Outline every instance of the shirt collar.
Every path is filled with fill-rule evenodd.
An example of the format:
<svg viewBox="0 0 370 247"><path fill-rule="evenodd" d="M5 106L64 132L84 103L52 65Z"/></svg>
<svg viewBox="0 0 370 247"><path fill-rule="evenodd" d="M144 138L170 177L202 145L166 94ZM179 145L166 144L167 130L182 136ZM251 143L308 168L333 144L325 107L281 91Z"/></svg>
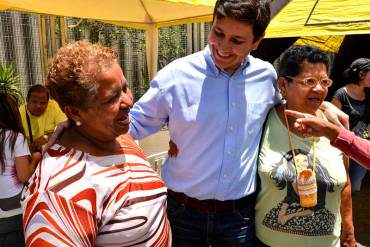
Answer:
<svg viewBox="0 0 370 247"><path fill-rule="evenodd" d="M224 69L219 69L215 64L213 60L211 51L208 45L205 48L204 53L205 59L210 72L216 75L217 77L221 72L228 73L223 70ZM245 69L249 66L250 62L249 54L244 60L240 67L239 66L238 70L243 70Z"/></svg>

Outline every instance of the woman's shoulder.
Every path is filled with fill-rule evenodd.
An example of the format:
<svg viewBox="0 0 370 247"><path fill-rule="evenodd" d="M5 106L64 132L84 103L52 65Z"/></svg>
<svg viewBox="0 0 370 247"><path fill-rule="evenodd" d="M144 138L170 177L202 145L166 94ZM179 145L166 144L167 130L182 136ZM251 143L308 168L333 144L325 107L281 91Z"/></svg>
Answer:
<svg viewBox="0 0 370 247"><path fill-rule="evenodd" d="M136 140L129 134L128 133L118 137L117 139L121 146L121 152L134 154L143 159L146 160L146 156L141 148L138 144Z"/></svg>
<svg viewBox="0 0 370 247"><path fill-rule="evenodd" d="M342 88L337 89L334 94L333 97L339 99L340 99L348 95L345 87L340 87Z"/></svg>
<svg viewBox="0 0 370 247"><path fill-rule="evenodd" d="M9 142L12 135L15 134L16 138L15 139L15 146L16 148L20 146L24 147L25 146L27 145L26 139L24 135L22 133L13 131L14 130L5 130L4 141L5 143ZM7 144L3 146L8 146L8 144Z"/></svg>

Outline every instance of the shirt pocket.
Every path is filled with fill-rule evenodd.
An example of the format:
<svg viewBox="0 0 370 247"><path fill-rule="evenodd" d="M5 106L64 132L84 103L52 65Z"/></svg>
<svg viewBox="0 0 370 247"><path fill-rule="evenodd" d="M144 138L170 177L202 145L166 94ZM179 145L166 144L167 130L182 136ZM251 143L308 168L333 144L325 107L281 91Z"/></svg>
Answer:
<svg viewBox="0 0 370 247"><path fill-rule="evenodd" d="M250 132L254 132L256 133L261 129L264 122L268 113L273 105L273 101L266 101L268 102L248 103L247 106L247 114L246 119L247 117L248 131Z"/></svg>

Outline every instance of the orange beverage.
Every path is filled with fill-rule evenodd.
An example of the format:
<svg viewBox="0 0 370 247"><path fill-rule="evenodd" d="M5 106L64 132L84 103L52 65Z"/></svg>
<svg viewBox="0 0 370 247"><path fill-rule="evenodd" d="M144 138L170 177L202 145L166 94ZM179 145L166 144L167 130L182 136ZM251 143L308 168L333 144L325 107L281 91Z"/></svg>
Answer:
<svg viewBox="0 0 370 247"><path fill-rule="evenodd" d="M311 169L306 169L299 173L298 181L297 182L297 187L300 200L300 205L303 207L312 207L317 205L317 188L316 179L315 175Z"/></svg>

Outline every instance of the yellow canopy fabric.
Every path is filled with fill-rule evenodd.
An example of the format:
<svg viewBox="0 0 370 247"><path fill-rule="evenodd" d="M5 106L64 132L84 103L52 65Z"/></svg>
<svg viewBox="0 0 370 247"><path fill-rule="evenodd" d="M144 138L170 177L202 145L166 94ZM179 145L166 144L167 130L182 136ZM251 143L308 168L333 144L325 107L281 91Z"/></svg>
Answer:
<svg viewBox="0 0 370 247"><path fill-rule="evenodd" d="M64 16L93 19L117 25L146 30L146 46L147 60L150 78L152 78L157 71L158 31L158 27L197 22L202 22L211 21L215 0L103 0L14 0L0 0L0 10L8 9L41 14Z"/></svg>
<svg viewBox="0 0 370 247"><path fill-rule="evenodd" d="M338 52L343 41L345 37L346 36L339 35L337 36L318 36L302 37L295 42L295 45L313 45L320 48L321 50L332 53L338 53Z"/></svg>
<svg viewBox="0 0 370 247"><path fill-rule="evenodd" d="M141 29L145 29L147 33L147 56L149 69L151 76L156 72L156 53L158 45L158 27L196 22L212 21L213 7L217 0L91 0L0 0L0 10L10 9L27 12L51 15L68 16L93 19L118 25ZM266 38L293 37L322 36L356 34L363 34L370 33L370 0L272 0L272 14L276 13L266 31Z"/></svg>
<svg viewBox="0 0 370 247"><path fill-rule="evenodd" d="M291 37L334 35L361 34L370 33L370 0L291 0L272 20L266 31L266 38Z"/></svg>
<svg viewBox="0 0 370 247"><path fill-rule="evenodd" d="M162 0L70 0L0 0L0 9L9 9L28 12L52 15L67 16L94 19L118 25L142 29L146 29L150 25L155 25L156 27L181 24L192 22L196 22L211 21L214 1L200 0L195 1L177 0L166 1Z"/></svg>
<svg viewBox="0 0 370 247"><path fill-rule="evenodd" d="M37 13L95 19L114 24L143 29L147 29L149 25L157 27L195 22L207 21L211 21L215 0L103 0L63 0L59 1L55 0L0 0L0 10L9 9ZM290 0L286 6L273 18L267 30L266 35L267 38L312 36L333 35L360 34L370 33L370 0ZM271 5L278 5L283 2L287 2L287 0L274 0Z"/></svg>

